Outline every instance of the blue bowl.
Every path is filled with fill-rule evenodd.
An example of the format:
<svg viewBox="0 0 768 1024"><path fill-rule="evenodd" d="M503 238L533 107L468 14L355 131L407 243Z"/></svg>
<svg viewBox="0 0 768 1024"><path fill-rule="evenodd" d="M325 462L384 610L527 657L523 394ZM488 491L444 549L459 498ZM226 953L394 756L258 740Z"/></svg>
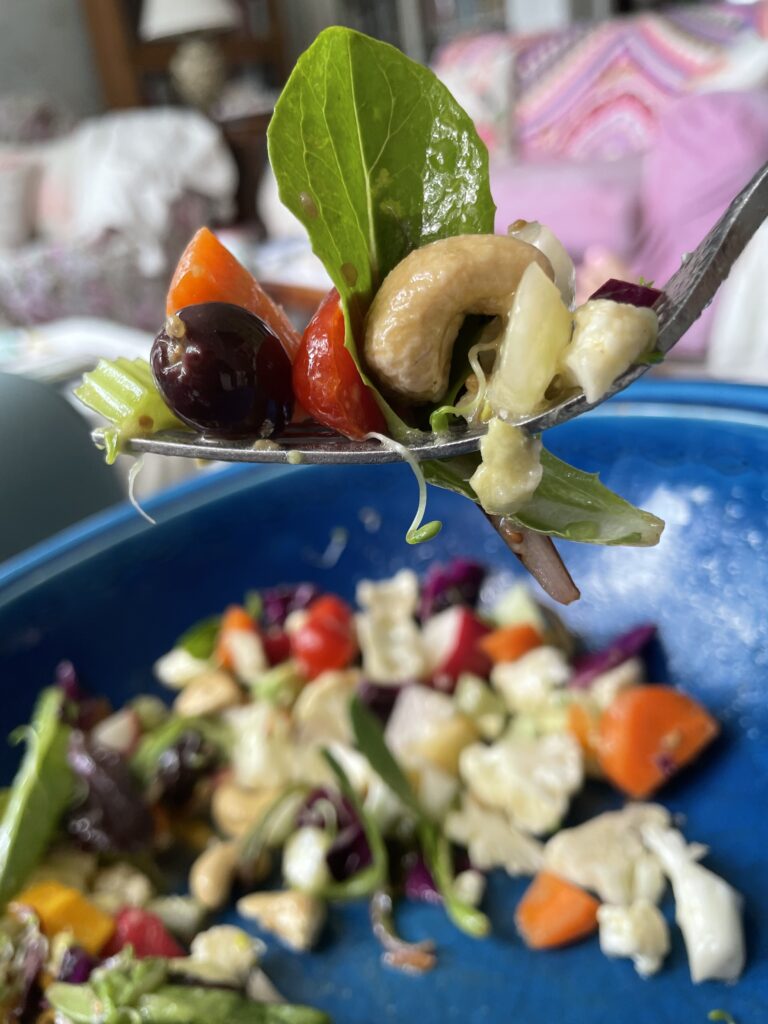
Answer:
<svg viewBox="0 0 768 1024"><path fill-rule="evenodd" d="M593 940L560 952L530 954L516 937L512 916L523 885L493 876L486 901L495 936L479 943L455 931L437 908L403 904L398 923L406 938L435 938L441 962L432 975L410 979L381 967L363 905L334 909L320 951L299 957L270 946L266 968L288 996L329 1009L339 1024L410 1020L417 1014L425 1024L455 1020L475 1024L509 1021L573 1024L671 1024L705 1021L708 1010L723 1007L744 1024L768 1020L768 587L768 395L760 388L642 383L625 398L548 435L555 454L600 474L611 487L666 519L667 528L656 550L605 549L563 544L564 555L585 597L564 616L572 627L597 643L642 620L660 624L654 672L699 696L723 721L723 737L692 771L675 780L662 794L666 805L685 816L687 836L712 845L711 864L745 895L749 959L743 979L734 988L712 983L692 987L680 935L673 927L673 950L660 976L643 983L626 961L608 961ZM179 488L150 504L159 526L147 528L128 507L102 515L0 568L0 670L5 692L1 720L5 732L28 718L35 692L49 682L56 662L70 657L90 686L118 703L140 690L153 689L149 666L187 625L257 586L312 577L322 586L351 597L356 580L460 553L481 558L505 578L518 574L517 565L479 514L466 502L443 491L432 494L429 515L446 520L442 534L429 545L410 549L402 539L416 493L407 469L396 466L345 470L314 468L256 470L241 466ZM575 809L582 814L610 804L611 797L597 789ZM18 754L2 749L0 778L10 778Z"/></svg>

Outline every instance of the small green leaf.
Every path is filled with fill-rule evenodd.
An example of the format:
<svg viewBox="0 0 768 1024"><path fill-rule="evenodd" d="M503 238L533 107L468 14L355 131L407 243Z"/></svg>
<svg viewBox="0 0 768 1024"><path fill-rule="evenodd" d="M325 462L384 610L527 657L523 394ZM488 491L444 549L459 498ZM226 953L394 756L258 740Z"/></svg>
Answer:
<svg viewBox="0 0 768 1024"><path fill-rule="evenodd" d="M423 543L432 539L439 534L442 528L442 522L435 520L422 525L416 529L409 530L406 534L406 540L408 544L415 545Z"/></svg>
<svg viewBox="0 0 768 1024"><path fill-rule="evenodd" d="M356 746L369 762L373 769L385 783L414 814L420 820L425 819L425 815L408 780L387 746L379 720L372 713L358 698L354 696L350 705L350 715Z"/></svg>
<svg viewBox="0 0 768 1024"><path fill-rule="evenodd" d="M367 813L342 767L329 750L323 749L323 756L334 774L340 791L353 807L362 825L371 855L371 864L345 881L327 886L321 894L326 900L353 899L371 895L387 883L389 866L387 850L381 832L372 816Z"/></svg>
<svg viewBox="0 0 768 1024"><path fill-rule="evenodd" d="M178 638L174 646L182 648L194 657L203 660L207 660L213 655L221 624L221 615L208 617L195 623Z"/></svg>
<svg viewBox="0 0 768 1024"><path fill-rule="evenodd" d="M331 1024L330 1018L324 1012L308 1007L290 1004L253 1002L236 991L190 986L175 986L169 985L141 998L139 1005L141 1021L153 1024L239 1024Z"/></svg>
<svg viewBox="0 0 768 1024"><path fill-rule="evenodd" d="M663 353L657 350L653 350L637 357L634 361L636 365L656 365L662 363L665 357Z"/></svg>
<svg viewBox="0 0 768 1024"><path fill-rule="evenodd" d="M70 730L61 720L65 697L60 689L50 688L43 691L35 708L31 724L25 731L27 748L13 783L0 823L0 909L21 889L25 880L44 855L62 816L73 795L73 774L67 762L67 754Z"/></svg>
<svg viewBox="0 0 768 1024"><path fill-rule="evenodd" d="M241 848L239 862L241 869L246 872L256 865L265 851L280 843L282 837L278 838L273 834L275 826L287 805L298 797L304 798L311 788L305 783L295 783L288 786L272 801L258 820L241 840Z"/></svg>
<svg viewBox="0 0 768 1024"><path fill-rule="evenodd" d="M524 527L568 540L605 545L652 546L658 543L664 526L663 521L648 512L635 507L604 486L596 474L587 473L570 466L543 449L542 456L543 477L534 495L512 519Z"/></svg>
<svg viewBox="0 0 768 1024"><path fill-rule="evenodd" d="M243 604L249 615L256 621L260 619L263 609L263 600L258 590L251 590L246 593Z"/></svg>
<svg viewBox="0 0 768 1024"><path fill-rule="evenodd" d="M450 842L435 823L423 822L419 829L419 837L424 857L438 891L442 896L447 914L458 929L474 937L484 937L490 933L491 928L489 919L482 911L464 902L456 896L454 885L453 862Z"/></svg>
<svg viewBox="0 0 768 1024"><path fill-rule="evenodd" d="M734 1018L728 1011L721 1009L715 1009L708 1012L708 1020L716 1022L723 1022L723 1024L737 1024Z"/></svg>

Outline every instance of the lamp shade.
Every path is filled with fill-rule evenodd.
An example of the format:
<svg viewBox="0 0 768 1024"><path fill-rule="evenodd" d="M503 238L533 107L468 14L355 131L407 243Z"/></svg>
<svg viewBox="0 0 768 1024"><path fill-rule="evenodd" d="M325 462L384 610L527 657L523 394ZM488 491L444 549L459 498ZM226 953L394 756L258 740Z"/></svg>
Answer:
<svg viewBox="0 0 768 1024"><path fill-rule="evenodd" d="M196 32L209 31L218 31L236 28L240 23L240 13L236 0L143 0L139 30L141 38L148 41L172 37L177 37Z"/></svg>

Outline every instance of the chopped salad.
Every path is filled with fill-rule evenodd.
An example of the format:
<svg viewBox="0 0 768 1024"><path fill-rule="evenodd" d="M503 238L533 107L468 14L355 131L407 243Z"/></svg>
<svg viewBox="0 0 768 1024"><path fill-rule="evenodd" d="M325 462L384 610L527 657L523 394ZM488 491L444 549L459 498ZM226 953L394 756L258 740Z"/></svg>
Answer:
<svg viewBox="0 0 768 1024"><path fill-rule="evenodd" d="M102 361L75 393L111 423L101 438L111 461L129 438L170 429L190 429L210 437L246 438L256 446L277 446L291 425L309 418L352 439L376 439L413 463L423 494L406 539L414 544L431 538L440 522L424 522L426 481L461 493L511 528L511 547L560 602L574 600L579 593L545 543L526 542L530 533L598 544L652 545L658 542L663 522L614 495L594 476L564 464L516 423L582 391L589 402L598 402L629 365L656 360L658 290L645 284L610 281L574 310L573 262L551 230L535 222L516 221L505 235L495 235L486 150L468 116L433 74L388 45L338 26L324 31L299 60L280 97L269 128L269 155L282 200L302 222L334 285L301 335L250 273L204 228L194 236L175 270L168 293L165 321L155 340L149 360ZM467 427L488 425L479 453L417 464L405 446L415 437Z"/></svg>
<svg viewBox="0 0 768 1024"><path fill-rule="evenodd" d="M307 583L264 589L191 627L153 667L170 700L145 693L116 708L86 689L70 663L60 664L55 684L42 693L25 736L26 753L4 803L0 832L0 1001L6 1019L82 1024L122 1021L321 1024L323 1012L283 1002L258 964L266 939L292 951L310 950L322 933L328 905L337 901L366 900L385 966L415 974L439 968L440 951L431 941L406 942L396 932L396 906L400 898L438 903L456 927L482 940L492 929L483 898L489 871L530 878L514 917L524 944L545 951L595 937L606 956L629 958L643 977L661 970L670 946L670 924L658 907L669 882L694 981L737 979L745 961L740 895L702 863L708 850L687 838L656 796L670 777L687 766L718 736L718 723L702 704L672 686L646 681L643 653L655 630L643 623L600 651L583 651L555 616L518 584L489 606L483 599L485 571L478 563L459 560L431 568L421 582L411 571L357 584L356 607ZM567 819L572 800L592 778L602 779L627 799L623 806L574 825ZM216 914L234 903L242 926L216 924Z"/></svg>

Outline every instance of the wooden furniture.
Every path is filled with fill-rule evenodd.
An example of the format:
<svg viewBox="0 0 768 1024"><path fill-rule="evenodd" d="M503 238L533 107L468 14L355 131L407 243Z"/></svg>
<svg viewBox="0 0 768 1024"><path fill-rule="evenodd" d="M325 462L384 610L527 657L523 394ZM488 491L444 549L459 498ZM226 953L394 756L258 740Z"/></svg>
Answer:
<svg viewBox="0 0 768 1024"><path fill-rule="evenodd" d="M176 47L176 42L166 40L147 42L138 39L137 29L141 0L81 0L107 105L113 109L127 108L143 105L150 100L148 85L152 78L164 75ZM279 0L240 0L243 11L243 31L220 36L220 46L232 71L257 67L274 86L282 84L288 73L287 60L279 11Z"/></svg>

